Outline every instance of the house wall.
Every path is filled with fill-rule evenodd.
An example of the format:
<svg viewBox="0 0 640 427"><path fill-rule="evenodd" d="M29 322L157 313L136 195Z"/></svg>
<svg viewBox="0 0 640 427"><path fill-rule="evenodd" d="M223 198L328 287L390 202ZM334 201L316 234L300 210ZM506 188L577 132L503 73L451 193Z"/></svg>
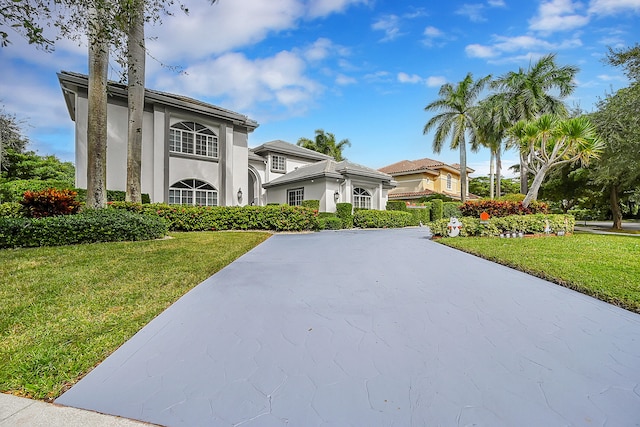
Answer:
<svg viewBox="0 0 640 427"><path fill-rule="evenodd" d="M144 113L143 130L141 180L141 192L149 194L152 202L167 202L169 186L181 180L193 178L207 182L218 189L219 205L247 205L248 185L248 134L245 128L235 129L233 125L188 112L158 105L148 106ZM128 109L125 100L110 98L107 108L107 189L126 191L127 133ZM219 159L206 159L175 153L169 153L168 142L168 130L171 125L181 121L194 121L209 127L218 135L219 151ZM76 96L75 144L76 184L77 188L87 188L87 139L88 105L87 94L85 90ZM240 188L243 193L243 200L238 204L237 193Z"/></svg>
<svg viewBox="0 0 640 427"><path fill-rule="evenodd" d="M334 197L334 193L339 187L339 183L334 179L328 179L324 178L313 180L287 184L275 187L270 187L267 191L267 196L269 203L288 204L287 191L299 188L304 188L304 200L320 200L320 212L335 212L336 208L336 203Z"/></svg>

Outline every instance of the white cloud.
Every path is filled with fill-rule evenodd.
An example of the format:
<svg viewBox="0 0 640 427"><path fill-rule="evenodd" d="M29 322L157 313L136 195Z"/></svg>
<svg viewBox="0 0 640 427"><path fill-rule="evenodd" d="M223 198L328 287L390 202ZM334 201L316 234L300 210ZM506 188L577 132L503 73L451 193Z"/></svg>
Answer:
<svg viewBox="0 0 640 427"><path fill-rule="evenodd" d="M400 18L396 15L388 15L379 19L379 20L372 24L372 30L383 31L385 36L380 40L384 42L387 41L391 41L402 35L400 31Z"/></svg>
<svg viewBox="0 0 640 427"><path fill-rule="evenodd" d="M601 74L597 76L598 78L599 79L605 82L617 81L618 82L626 82L627 80L624 76L618 75L613 75Z"/></svg>
<svg viewBox="0 0 640 427"><path fill-rule="evenodd" d="M344 86L357 83L357 81L355 78L342 74L338 74L335 79L335 83L341 86Z"/></svg>
<svg viewBox="0 0 640 427"><path fill-rule="evenodd" d="M483 4L469 4L465 3L459 8L455 12L456 14L466 16L473 22L483 22L487 19L481 14L485 7Z"/></svg>
<svg viewBox="0 0 640 427"><path fill-rule="evenodd" d="M424 31L424 35L431 38L441 37L445 34L442 31L435 27L431 26L427 26Z"/></svg>
<svg viewBox="0 0 640 427"><path fill-rule="evenodd" d="M406 73L402 72L399 72L397 76L398 81L401 83L408 83L413 84L420 83L424 80L419 76L415 74L410 75Z"/></svg>
<svg viewBox="0 0 640 427"><path fill-rule="evenodd" d="M492 7L505 7L506 5L504 1L505 0L488 0L488 5Z"/></svg>
<svg viewBox="0 0 640 427"><path fill-rule="evenodd" d="M627 11L631 11L636 13L640 13L640 0L591 0L589 7L589 13L599 15L613 15Z"/></svg>
<svg viewBox="0 0 640 427"><path fill-rule="evenodd" d="M466 45L465 50L467 56L477 58L489 58L494 57L498 54L492 47L478 44Z"/></svg>
<svg viewBox="0 0 640 427"><path fill-rule="evenodd" d="M323 17L335 12L342 12L351 5L358 5L356 4L368 5L372 0L310 0L308 7L308 16L311 18ZM276 4L281 0L273 1L255 0L255 3Z"/></svg>
<svg viewBox="0 0 640 427"><path fill-rule="evenodd" d="M283 51L271 57L254 60L249 59L242 53L228 53L214 59L200 62L187 68L184 75L177 78L173 75L160 77L155 83L164 90L184 94L198 98L211 97L225 99L224 106L244 112L259 103L278 103L272 108L283 107L289 109L302 108L322 90L322 86L305 76L306 64L302 58L291 52Z"/></svg>
<svg viewBox="0 0 640 427"><path fill-rule="evenodd" d="M540 4L537 15L529 21L529 27L531 30L549 33L560 31L567 31L582 27L589 23L589 17L577 13L582 7L582 3L576 2L575 3L571 0L550 0Z"/></svg>
<svg viewBox="0 0 640 427"><path fill-rule="evenodd" d="M443 85L447 82L446 78L442 76L431 76L426 79L426 85L429 87L439 87Z"/></svg>

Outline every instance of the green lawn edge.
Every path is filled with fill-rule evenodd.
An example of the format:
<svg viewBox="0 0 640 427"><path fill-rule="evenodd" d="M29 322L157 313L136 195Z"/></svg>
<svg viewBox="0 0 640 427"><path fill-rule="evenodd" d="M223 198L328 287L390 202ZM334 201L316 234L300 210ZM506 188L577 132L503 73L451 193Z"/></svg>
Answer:
<svg viewBox="0 0 640 427"><path fill-rule="evenodd" d="M480 237L448 238L436 239L437 242L453 248L526 273L582 293L636 313L640 312L640 238L622 235L578 234L560 237L555 236L518 239L507 239Z"/></svg>
<svg viewBox="0 0 640 427"><path fill-rule="evenodd" d="M101 243L65 246L0 250L0 392L50 401L57 397L130 338L150 321L192 288L268 238L272 234L265 232L192 232L170 234L170 238L152 241Z"/></svg>

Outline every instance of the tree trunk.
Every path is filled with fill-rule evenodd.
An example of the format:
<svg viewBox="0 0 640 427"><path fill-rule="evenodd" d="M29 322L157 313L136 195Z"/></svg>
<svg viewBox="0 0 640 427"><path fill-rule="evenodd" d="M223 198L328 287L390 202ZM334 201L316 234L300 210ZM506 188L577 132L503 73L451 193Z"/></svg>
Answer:
<svg viewBox="0 0 640 427"><path fill-rule="evenodd" d="M97 10L93 8L89 11L90 16L89 31L88 30L89 43L88 112L87 139L87 195L86 206L93 208L104 208L106 204L106 173L107 139L107 82L109 47L101 17Z"/></svg>
<svg viewBox="0 0 640 427"><path fill-rule="evenodd" d="M612 215L613 222L612 229L622 230L622 214L619 203L619 185L616 184L611 186L610 193L610 204Z"/></svg>
<svg viewBox="0 0 640 427"><path fill-rule="evenodd" d="M495 160L496 164L496 197L499 198L501 197L501 148L499 145L496 151L496 156Z"/></svg>
<svg viewBox="0 0 640 427"><path fill-rule="evenodd" d="M549 169L549 166L544 166L538 171L530 188L529 189L525 198L523 201L523 205L525 208L529 206L531 202L537 200L537 196L540 188Z"/></svg>
<svg viewBox="0 0 640 427"><path fill-rule="evenodd" d="M492 148L491 150L490 161L490 199L494 200L495 177L495 172L494 168L495 162L495 152Z"/></svg>
<svg viewBox="0 0 640 427"><path fill-rule="evenodd" d="M128 84L128 134L127 167L126 201L141 203L141 168L144 104L145 80L145 63L146 55L144 41L144 1L136 0L129 13L129 24L127 38Z"/></svg>
<svg viewBox="0 0 640 427"><path fill-rule="evenodd" d="M461 200L462 203L466 202L467 196L467 185L466 150L466 144L463 136L459 142L460 154L460 178Z"/></svg>
<svg viewBox="0 0 640 427"><path fill-rule="evenodd" d="M520 154L520 193L523 194L528 194L528 174L527 170L525 166L526 164L526 160L522 152Z"/></svg>

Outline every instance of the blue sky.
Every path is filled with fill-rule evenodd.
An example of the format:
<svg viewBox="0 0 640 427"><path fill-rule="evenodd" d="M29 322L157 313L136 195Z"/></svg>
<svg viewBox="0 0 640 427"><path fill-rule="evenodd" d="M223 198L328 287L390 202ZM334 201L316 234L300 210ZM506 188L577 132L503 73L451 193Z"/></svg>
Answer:
<svg viewBox="0 0 640 427"><path fill-rule="evenodd" d="M261 124L249 139L251 147L277 138L294 143L301 137L313 138L315 128L334 133L338 140L348 138L352 145L343 152L350 161L377 168L405 159L429 157L452 163L459 161L459 153L445 148L440 154L432 153L432 135L423 135L422 130L430 115L423 107L437 98L438 89L444 82L457 83L470 71L477 79L491 73L495 76L526 66L544 54L556 53L558 64L580 66L575 93L567 101L590 112L600 96L629 84L621 71L601 62L609 46L618 48L630 46L639 41L640 0L554 0L532 1L501 0L432 2L407 0L220 0L212 7L206 0L186 0L190 13L165 17L161 25L147 27L148 43L147 84L149 88L181 94L243 113ZM27 124L24 128L32 141L31 149L72 161L74 157L73 125L66 110L55 72L64 70L87 73L86 46L61 39L53 53L40 52L13 34L13 44L0 50L0 104ZM478 176L488 173L489 152L469 153L468 162ZM516 153L505 153L506 167L516 162ZM117 64L112 60L111 78L118 78ZM181 66L182 74L169 66Z"/></svg>

